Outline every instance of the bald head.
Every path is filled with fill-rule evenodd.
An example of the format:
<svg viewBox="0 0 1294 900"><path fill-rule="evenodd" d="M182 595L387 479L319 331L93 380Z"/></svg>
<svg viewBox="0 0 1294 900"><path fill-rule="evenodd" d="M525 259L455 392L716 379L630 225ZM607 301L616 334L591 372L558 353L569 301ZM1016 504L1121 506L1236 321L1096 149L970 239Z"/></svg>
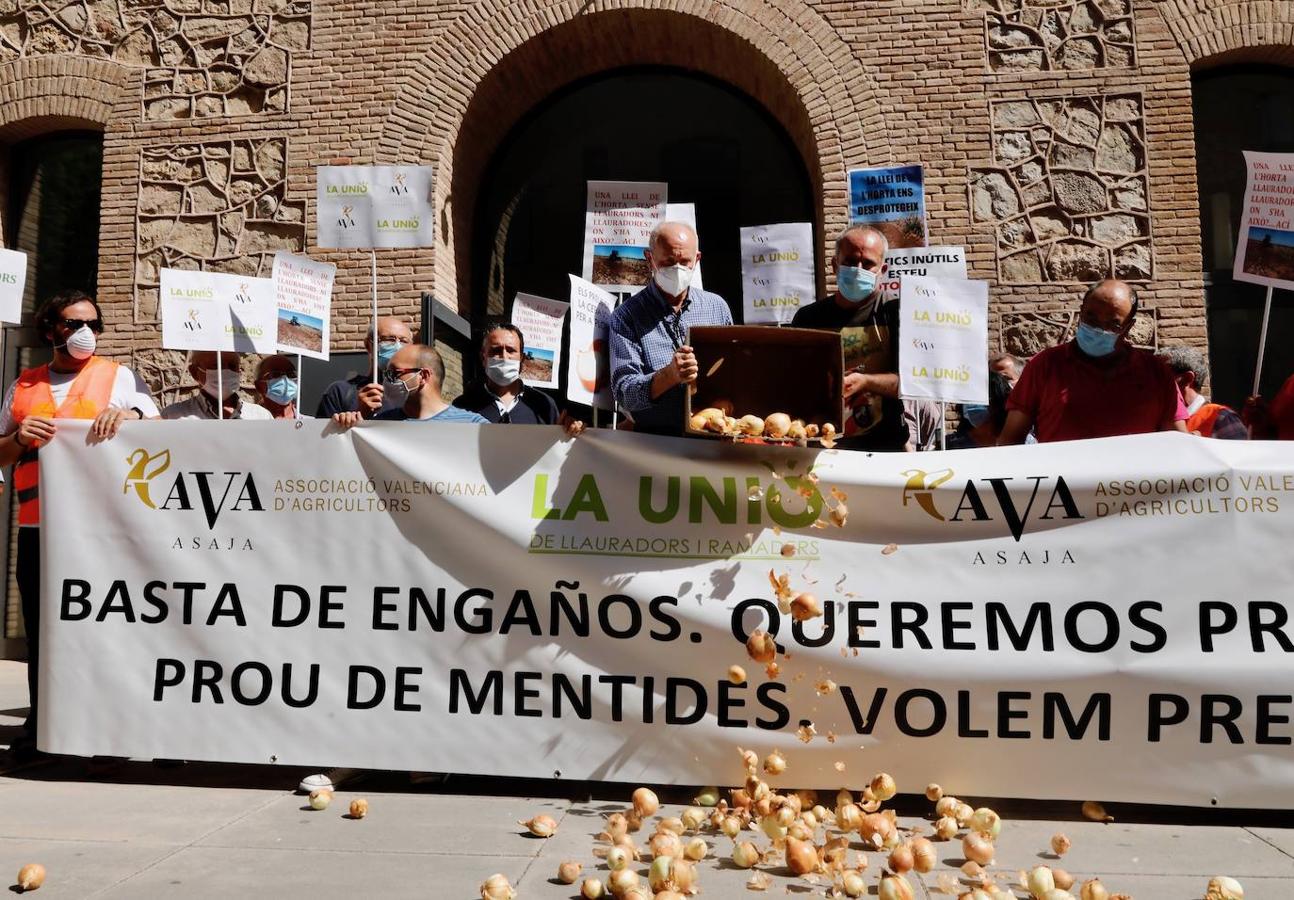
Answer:
<svg viewBox="0 0 1294 900"><path fill-rule="evenodd" d="M1131 328L1138 305L1134 288L1126 282L1116 279L1105 279L1092 285L1084 295L1080 309L1080 321L1109 332L1124 334Z"/></svg>
<svg viewBox="0 0 1294 900"><path fill-rule="evenodd" d="M648 256L653 268L659 268L680 265L692 268L699 257L698 238L694 229L686 223L670 221L660 223L650 234Z"/></svg>
<svg viewBox="0 0 1294 900"><path fill-rule="evenodd" d="M858 225L847 228L837 239L833 262L836 269L842 266L859 266L878 274L883 266L888 247L888 242L884 234L871 226Z"/></svg>
<svg viewBox="0 0 1294 900"><path fill-rule="evenodd" d="M388 370L400 373L419 370L429 376L429 382L438 395L443 382L445 373L443 360L437 350L432 347L421 344L409 344L394 355L388 365Z"/></svg>
<svg viewBox="0 0 1294 900"><path fill-rule="evenodd" d="M377 321L377 342L399 342L406 345L413 343L413 334L411 329L404 319L397 317L380 317ZM373 345L373 330L371 327L365 339L365 345L371 352Z"/></svg>

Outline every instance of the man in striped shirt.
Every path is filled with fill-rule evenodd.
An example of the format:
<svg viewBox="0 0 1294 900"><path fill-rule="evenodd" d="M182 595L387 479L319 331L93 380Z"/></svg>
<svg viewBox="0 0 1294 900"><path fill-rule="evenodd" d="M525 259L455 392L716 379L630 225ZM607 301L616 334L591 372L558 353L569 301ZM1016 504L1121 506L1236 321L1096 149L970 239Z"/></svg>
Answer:
<svg viewBox="0 0 1294 900"><path fill-rule="evenodd" d="M731 309L721 297L690 285L700 255L696 231L686 223L662 222L652 231L647 257L652 273L652 283L621 305L612 316L610 326L613 395L616 402L632 416L636 432L682 435L686 386L695 382L698 374L697 360L687 341L688 329L700 325L732 325Z"/></svg>

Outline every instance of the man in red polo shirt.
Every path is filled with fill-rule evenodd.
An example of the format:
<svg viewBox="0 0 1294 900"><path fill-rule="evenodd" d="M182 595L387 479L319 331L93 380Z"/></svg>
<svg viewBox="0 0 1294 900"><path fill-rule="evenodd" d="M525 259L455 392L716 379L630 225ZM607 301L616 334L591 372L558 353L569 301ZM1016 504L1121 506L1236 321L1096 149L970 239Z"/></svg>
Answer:
<svg viewBox="0 0 1294 900"><path fill-rule="evenodd" d="M1039 442L1063 441L1173 430L1185 432L1186 411L1171 370L1150 351L1133 347L1126 341L1138 308L1134 288L1122 281L1110 278L1093 285L1082 299L1076 340L1042 351L1029 361L1007 402L1008 414L998 445L1022 444L1032 427Z"/></svg>

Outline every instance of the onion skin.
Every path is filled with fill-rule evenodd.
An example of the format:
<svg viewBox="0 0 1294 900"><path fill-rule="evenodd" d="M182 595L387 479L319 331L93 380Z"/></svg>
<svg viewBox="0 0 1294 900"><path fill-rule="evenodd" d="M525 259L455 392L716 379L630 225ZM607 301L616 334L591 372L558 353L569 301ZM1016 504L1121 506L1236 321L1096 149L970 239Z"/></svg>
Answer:
<svg viewBox="0 0 1294 900"><path fill-rule="evenodd" d="M963 853L965 858L982 866L990 864L995 856L995 850L991 841L976 832L972 832L963 838Z"/></svg>
<svg viewBox="0 0 1294 900"><path fill-rule="evenodd" d="M634 810L640 818L653 815L659 810L659 801L656 794L646 787L640 787L633 792L632 799Z"/></svg>
<svg viewBox="0 0 1294 900"><path fill-rule="evenodd" d="M36 890L42 886L46 877L46 871L43 865L36 863L24 865L18 872L16 882L21 892Z"/></svg>
<svg viewBox="0 0 1294 900"><path fill-rule="evenodd" d="M749 637L746 643L747 652L751 659L757 663L765 665L774 661L777 653L776 643L769 633L761 629L756 629Z"/></svg>
<svg viewBox="0 0 1294 900"><path fill-rule="evenodd" d="M562 884L574 884L579 877L582 870L582 866L579 862L573 861L565 861L559 864L557 878Z"/></svg>
<svg viewBox="0 0 1294 900"><path fill-rule="evenodd" d="M785 857L789 869L796 875L805 875L818 869L819 861L816 848L811 842L799 840L793 837L787 837Z"/></svg>
<svg viewBox="0 0 1294 900"><path fill-rule="evenodd" d="M350 803L349 808L349 814L352 820L364 819L368 813L368 800L361 798L357 798Z"/></svg>

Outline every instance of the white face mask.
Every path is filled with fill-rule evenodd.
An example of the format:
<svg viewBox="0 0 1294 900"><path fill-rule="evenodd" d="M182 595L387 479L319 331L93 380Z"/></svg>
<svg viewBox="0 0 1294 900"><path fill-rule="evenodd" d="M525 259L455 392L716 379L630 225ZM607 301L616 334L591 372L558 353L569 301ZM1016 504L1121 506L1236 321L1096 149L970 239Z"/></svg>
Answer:
<svg viewBox="0 0 1294 900"><path fill-rule="evenodd" d="M69 338L65 345L68 354L78 360L84 360L93 355L97 345L96 334L87 326L80 326Z"/></svg>
<svg viewBox="0 0 1294 900"><path fill-rule="evenodd" d="M694 273L694 269L678 264L673 266L657 268L654 273L654 281L661 291L672 297L680 296L687 291Z"/></svg>
<svg viewBox="0 0 1294 900"><path fill-rule="evenodd" d="M521 365L520 360L499 358L492 358L487 361L486 375L492 382L500 387L506 387L514 383L520 377Z"/></svg>
<svg viewBox="0 0 1294 900"><path fill-rule="evenodd" d="M221 370L214 369L205 371L202 389L208 396L217 399L224 399L236 393L239 387L240 374L238 370L225 369Z"/></svg>

